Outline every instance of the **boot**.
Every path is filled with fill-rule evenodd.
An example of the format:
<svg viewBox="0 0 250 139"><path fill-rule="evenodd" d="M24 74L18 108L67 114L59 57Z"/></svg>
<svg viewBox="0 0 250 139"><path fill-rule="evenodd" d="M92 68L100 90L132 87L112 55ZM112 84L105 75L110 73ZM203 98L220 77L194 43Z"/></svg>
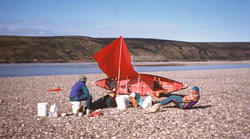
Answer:
<svg viewBox="0 0 250 139"><path fill-rule="evenodd" d="M158 103L154 104L150 109L149 107L149 112L153 113L154 112L158 111L163 105L161 103Z"/></svg>

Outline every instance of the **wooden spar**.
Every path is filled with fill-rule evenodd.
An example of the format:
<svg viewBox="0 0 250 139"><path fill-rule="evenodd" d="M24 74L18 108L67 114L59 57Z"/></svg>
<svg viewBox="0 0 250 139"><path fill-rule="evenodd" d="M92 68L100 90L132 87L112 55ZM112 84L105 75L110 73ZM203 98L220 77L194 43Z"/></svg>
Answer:
<svg viewBox="0 0 250 139"><path fill-rule="evenodd" d="M138 94L139 92L139 84L140 80L140 76L139 74L138 78L137 91Z"/></svg>
<svg viewBox="0 0 250 139"><path fill-rule="evenodd" d="M119 59L118 72L118 79L117 83L118 81L117 87L117 91L118 91L120 83L120 71L121 57L122 43L122 37L120 43L120 48Z"/></svg>
<svg viewBox="0 0 250 139"><path fill-rule="evenodd" d="M126 81L125 94L127 94L128 86L127 88L128 80L128 75Z"/></svg>

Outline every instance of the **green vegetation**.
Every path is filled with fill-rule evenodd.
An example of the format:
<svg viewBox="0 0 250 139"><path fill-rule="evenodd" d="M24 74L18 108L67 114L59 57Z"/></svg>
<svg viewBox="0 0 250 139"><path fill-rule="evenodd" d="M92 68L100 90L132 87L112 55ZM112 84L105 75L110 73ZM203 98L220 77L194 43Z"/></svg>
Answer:
<svg viewBox="0 0 250 139"><path fill-rule="evenodd" d="M100 50L116 38L95 38L80 36L72 36L50 37L34 37L12 36L0 36L0 52L1 50L0 61L2 63L34 62L80 62L95 61L92 57L93 54ZM129 51L134 61L171 61L175 60L182 61L194 61L217 60L250 60L250 42L232 42L218 43L214 42L204 43L173 41L167 40L147 39L125 38Z"/></svg>

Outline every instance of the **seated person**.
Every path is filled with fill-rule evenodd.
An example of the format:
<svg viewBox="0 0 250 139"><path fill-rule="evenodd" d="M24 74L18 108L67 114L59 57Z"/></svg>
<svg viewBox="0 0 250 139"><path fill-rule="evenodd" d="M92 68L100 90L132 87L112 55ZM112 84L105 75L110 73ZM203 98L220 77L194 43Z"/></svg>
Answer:
<svg viewBox="0 0 250 139"><path fill-rule="evenodd" d="M116 87L116 83L115 79L109 78L105 80L105 83L104 88L110 90L110 91L114 91Z"/></svg>
<svg viewBox="0 0 250 139"><path fill-rule="evenodd" d="M159 109L164 105L166 105L170 103L170 102L174 102L176 106L177 106L182 109L185 109L190 108L197 103L200 97L199 90L200 89L196 86L192 88L192 92L187 94L188 95L183 96L175 95L171 95L167 98L163 100L159 103L158 103L151 107L150 112L154 112L158 110Z"/></svg>
<svg viewBox="0 0 250 139"><path fill-rule="evenodd" d="M86 105L87 111L86 109L86 114L89 114L90 110L90 108L92 101L92 96L90 94L88 89L86 85L87 80L88 79L84 76L80 78L80 80L75 83L71 90L70 95L69 97L70 101L82 101L86 100Z"/></svg>
<svg viewBox="0 0 250 139"><path fill-rule="evenodd" d="M160 86L159 81L154 81L154 86L152 94L151 92L151 97L155 98L155 97L159 98L161 94L166 92L169 90L167 89L163 89L161 85Z"/></svg>

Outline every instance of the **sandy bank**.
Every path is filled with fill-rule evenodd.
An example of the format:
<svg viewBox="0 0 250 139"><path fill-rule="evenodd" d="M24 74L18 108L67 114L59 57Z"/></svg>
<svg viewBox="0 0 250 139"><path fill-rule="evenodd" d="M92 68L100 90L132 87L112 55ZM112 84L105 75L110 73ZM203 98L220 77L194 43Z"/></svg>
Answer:
<svg viewBox="0 0 250 139"><path fill-rule="evenodd" d="M189 86L189 88L175 93L186 94L194 84L199 86L201 91L201 98L199 102L193 109L187 110L183 110L169 106L160 112L148 114L142 108L129 108L124 111L120 111L115 108L102 109L104 116L93 118L69 116L64 118L37 117L37 103L42 102L47 102L50 104L56 103L60 112L71 112L71 106L68 100L69 91L74 83L77 81L80 75L43 76L27 77L0 78L0 138L8 138L12 137L17 138L88 138L159 138L250 138L250 121L249 117L250 113L249 107L250 93L249 95L250 85L250 68L246 69L201 70L189 71L150 72L153 74L162 76L179 81ZM103 74L87 74L88 80L87 85L95 100L108 92L94 85L93 82L106 76ZM63 91L60 93L47 92L47 89L55 88L60 87ZM157 101L163 99L154 99Z"/></svg>

